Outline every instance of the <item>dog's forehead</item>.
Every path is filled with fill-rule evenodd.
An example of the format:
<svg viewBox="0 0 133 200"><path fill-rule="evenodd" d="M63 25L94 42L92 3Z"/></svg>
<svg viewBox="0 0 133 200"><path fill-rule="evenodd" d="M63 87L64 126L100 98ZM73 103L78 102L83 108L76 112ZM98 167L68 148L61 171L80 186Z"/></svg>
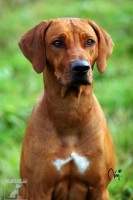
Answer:
<svg viewBox="0 0 133 200"><path fill-rule="evenodd" d="M61 34L65 32L70 34L71 33L87 33L91 36L92 34L95 38L96 36L94 29L89 25L88 20L84 20L79 18L60 18L62 19L57 19L53 20L49 29L48 30L48 35L55 36Z"/></svg>

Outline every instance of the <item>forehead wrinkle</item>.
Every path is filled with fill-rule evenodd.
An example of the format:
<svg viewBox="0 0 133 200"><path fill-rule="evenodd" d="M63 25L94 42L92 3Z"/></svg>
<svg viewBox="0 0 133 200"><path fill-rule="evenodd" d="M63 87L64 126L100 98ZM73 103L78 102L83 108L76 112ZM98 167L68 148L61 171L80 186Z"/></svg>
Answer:
<svg viewBox="0 0 133 200"><path fill-rule="evenodd" d="M97 39L97 38L96 34L94 30L89 24L87 21L88 20L76 19L71 19L71 24L74 31L75 29L75 32L79 32L79 33L81 37L81 33L82 34L86 35L86 37L92 37L96 39Z"/></svg>
<svg viewBox="0 0 133 200"><path fill-rule="evenodd" d="M61 38L65 39L66 38L68 37L68 33L66 32L61 32L63 33L58 33L52 37L52 39Z"/></svg>
<svg viewBox="0 0 133 200"><path fill-rule="evenodd" d="M86 32L84 32L80 34L80 37L84 39L92 38L92 39L96 40L97 38L96 39L95 35L90 34Z"/></svg>
<svg viewBox="0 0 133 200"><path fill-rule="evenodd" d="M77 44L80 38L79 31L77 31L77 26L74 26L76 25L72 22L76 20L77 22L77 20L80 21L78 19L72 20L74 19L70 19L71 28L72 34L72 36L74 44Z"/></svg>
<svg viewBox="0 0 133 200"><path fill-rule="evenodd" d="M54 20L49 30L47 31L50 33L51 37L49 37L53 40L57 38L61 38L65 40L65 39L69 40L71 44L75 44L77 47L77 45L80 41L81 40L86 36L94 38L96 41L97 37L94 30L93 29L86 20L82 20L77 18L75 19L67 18L65 19L58 20Z"/></svg>
<svg viewBox="0 0 133 200"><path fill-rule="evenodd" d="M52 25L49 30L49 32L52 38L60 37L64 38L68 36L70 31L70 21L68 20L60 20L62 19L58 20L59 19L55 20L54 20Z"/></svg>
<svg viewBox="0 0 133 200"><path fill-rule="evenodd" d="M60 21L58 20L54 21L53 26L51 28L51 39L53 40L57 38L61 38L65 40L67 40L67 41L69 44L71 43L72 45L73 41L77 42L79 39L77 38L76 40L75 36L75 32L76 32L78 31L74 30L74 27L72 23L71 25L71 19L64 19ZM69 43L68 41L69 39Z"/></svg>

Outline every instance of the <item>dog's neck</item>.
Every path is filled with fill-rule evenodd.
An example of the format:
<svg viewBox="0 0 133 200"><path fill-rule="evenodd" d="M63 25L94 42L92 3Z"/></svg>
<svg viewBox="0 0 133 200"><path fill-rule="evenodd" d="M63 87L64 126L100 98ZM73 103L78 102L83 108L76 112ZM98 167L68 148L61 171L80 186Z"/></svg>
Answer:
<svg viewBox="0 0 133 200"><path fill-rule="evenodd" d="M58 82L54 74L53 73L49 73L49 71L45 71L44 76L44 90L43 102L41 108L41 110L43 105L45 112L47 111L47 115L50 120L58 130L59 133L61 129L65 129L66 124L70 126L71 127L76 127L82 123L86 121L93 111L94 99L95 98L93 94L93 85L70 87L61 86ZM55 123L61 119L62 119L61 123L57 123Z"/></svg>
<svg viewBox="0 0 133 200"><path fill-rule="evenodd" d="M46 93L52 97L52 95L55 99L55 95L57 99L70 99L68 100L74 99L78 102L80 103L81 98L84 97L84 101L87 97L88 103L89 104L93 103L92 102L93 90L93 84L89 85L84 85L68 86L64 86L60 84L59 83L55 75L51 70L47 70L47 67L43 75L44 79L44 88ZM82 100L83 102L83 99Z"/></svg>

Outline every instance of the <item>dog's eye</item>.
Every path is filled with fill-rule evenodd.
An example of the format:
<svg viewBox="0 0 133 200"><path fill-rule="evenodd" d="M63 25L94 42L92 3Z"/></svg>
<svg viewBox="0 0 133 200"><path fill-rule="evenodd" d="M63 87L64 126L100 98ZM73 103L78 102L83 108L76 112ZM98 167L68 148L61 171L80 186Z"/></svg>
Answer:
<svg viewBox="0 0 133 200"><path fill-rule="evenodd" d="M56 40L52 43L55 47L60 48L62 48L64 46L62 41L60 40Z"/></svg>
<svg viewBox="0 0 133 200"><path fill-rule="evenodd" d="M90 47L94 45L95 43L96 42L92 39L88 39L86 43L86 46Z"/></svg>

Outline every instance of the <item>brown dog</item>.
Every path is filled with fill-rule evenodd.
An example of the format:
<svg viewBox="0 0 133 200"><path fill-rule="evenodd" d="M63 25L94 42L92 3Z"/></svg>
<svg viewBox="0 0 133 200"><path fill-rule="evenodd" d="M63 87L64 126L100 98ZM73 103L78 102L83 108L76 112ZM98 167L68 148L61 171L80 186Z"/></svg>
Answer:
<svg viewBox="0 0 133 200"><path fill-rule="evenodd" d="M28 200L85 200L89 199L94 200L105 200L109 199L109 195L107 189L110 180L108 176L108 172L110 168L114 169L114 155L112 141L103 112L96 98L93 93L93 66L96 61L99 72L104 73L106 65L106 60L112 52L113 44L109 35L95 23L91 20L87 20L71 18L66 18L40 22L41 23L26 33L20 40L19 45L23 53L32 64L36 72L40 73L44 72L44 83L45 91L35 107L29 120L24 140L21 159L21 179L28 179ZM26 199L27 190L23 184L19 195Z"/></svg>

